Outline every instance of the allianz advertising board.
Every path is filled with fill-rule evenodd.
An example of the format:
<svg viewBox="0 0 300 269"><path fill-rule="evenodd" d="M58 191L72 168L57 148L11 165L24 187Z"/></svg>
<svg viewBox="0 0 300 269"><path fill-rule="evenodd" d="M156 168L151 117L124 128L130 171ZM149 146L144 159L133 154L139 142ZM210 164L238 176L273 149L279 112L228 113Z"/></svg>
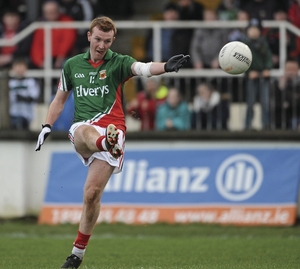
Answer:
<svg viewBox="0 0 300 269"><path fill-rule="evenodd" d="M171 149L126 150L123 171L112 176L105 189L101 202L101 211L97 222L123 222L129 224L154 223L158 222L175 223L189 223L194 222L245 225L294 225L296 218L299 177L300 149L282 148L243 148L229 149L225 148L183 149L175 147ZM83 188L87 171L73 152L54 152L50 166L48 185L44 204L39 219L40 223L56 224L63 223L79 223L82 208Z"/></svg>

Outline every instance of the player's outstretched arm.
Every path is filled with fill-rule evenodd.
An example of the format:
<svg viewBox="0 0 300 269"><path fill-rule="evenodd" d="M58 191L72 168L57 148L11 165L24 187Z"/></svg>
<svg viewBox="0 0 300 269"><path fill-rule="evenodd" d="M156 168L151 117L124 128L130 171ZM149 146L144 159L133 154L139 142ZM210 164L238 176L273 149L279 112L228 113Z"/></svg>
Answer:
<svg viewBox="0 0 300 269"><path fill-rule="evenodd" d="M64 105L68 97L70 92L64 92L60 90L58 90L54 98L49 107L47 115L45 122L46 123L42 125L42 129L38 137L37 143L35 149L35 151L39 151L45 140L49 135L51 132L51 128L52 126L58 118L62 111L63 111Z"/></svg>
<svg viewBox="0 0 300 269"><path fill-rule="evenodd" d="M153 75L158 75L162 74L166 72L178 72L180 68L182 68L186 63L189 60L190 56L181 54L180 55L176 55L172 57L166 62L150 62L146 63L138 62L133 63L132 67L132 71L134 75L147 77L151 77Z"/></svg>

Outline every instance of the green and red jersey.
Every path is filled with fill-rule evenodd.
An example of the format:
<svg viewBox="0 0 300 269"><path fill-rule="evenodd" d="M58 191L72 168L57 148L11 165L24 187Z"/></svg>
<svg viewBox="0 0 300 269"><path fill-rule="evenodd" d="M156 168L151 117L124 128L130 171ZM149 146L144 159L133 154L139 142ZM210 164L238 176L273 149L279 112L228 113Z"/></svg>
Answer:
<svg viewBox="0 0 300 269"><path fill-rule="evenodd" d="M126 131L125 122L125 117L122 104L123 100L123 88L126 81L133 76L131 69L132 64L137 60L127 55L122 55L108 50L103 60L96 64L90 61L90 51L75 56L67 60L63 68L58 89L64 91L74 91L75 112L74 113L74 122L86 121L90 121L94 124L99 126L104 127L111 123L115 124L120 130Z"/></svg>

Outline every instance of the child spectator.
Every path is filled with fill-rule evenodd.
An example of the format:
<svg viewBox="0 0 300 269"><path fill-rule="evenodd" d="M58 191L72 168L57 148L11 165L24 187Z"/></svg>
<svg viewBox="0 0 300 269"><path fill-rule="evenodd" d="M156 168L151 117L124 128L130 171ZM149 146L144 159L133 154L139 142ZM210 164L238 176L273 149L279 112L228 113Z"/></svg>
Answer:
<svg viewBox="0 0 300 269"><path fill-rule="evenodd" d="M7 40L11 39L28 25L28 22L22 20L20 14L16 10L10 9L5 11L2 17L2 21L0 25L0 38L7 39ZM13 46L5 47L0 47L0 67L5 67L10 68L15 57L28 57L30 51L31 41L32 38L30 34L29 36L22 40L22 44L20 43Z"/></svg>
<svg viewBox="0 0 300 269"><path fill-rule="evenodd" d="M207 83L200 83L197 87L196 91L196 95L194 96L193 103L193 108L191 121L192 129L198 129L196 130L202 129L206 130L217 129L227 129L228 112L228 108L225 103L221 99L221 94L213 88L213 86Z"/></svg>
<svg viewBox="0 0 300 269"><path fill-rule="evenodd" d="M11 119L11 125L12 129L19 130L29 130L30 124L34 117L34 107L37 100L40 94L40 88L37 82L34 78L27 78L24 76L26 72L28 67L26 61L20 58L13 61L11 72L11 77L9 80L9 91L10 107L9 111Z"/></svg>
<svg viewBox="0 0 300 269"><path fill-rule="evenodd" d="M158 107L156 115L156 130L190 130L190 122L191 121L190 112L187 103L183 100L179 91L177 88L170 88L166 99L165 103Z"/></svg>
<svg viewBox="0 0 300 269"><path fill-rule="evenodd" d="M252 52L252 63L250 67L247 72L246 87L246 98L247 108L245 125L246 129L252 129L253 109L254 105L258 96L261 105L262 111L262 120L263 128L269 128L270 119L269 110L270 112L269 104L270 98L269 94L270 82L270 70L273 66L272 61L272 54L267 41L263 35L262 37L262 28L259 19L251 19L246 31L247 35L244 41L249 47Z"/></svg>
<svg viewBox="0 0 300 269"><path fill-rule="evenodd" d="M4 0L0 1L0 16L2 17L4 13L8 10L15 10L21 17L23 21L26 18L27 12L28 11L26 5L26 1L22 0L17 0L3 1Z"/></svg>

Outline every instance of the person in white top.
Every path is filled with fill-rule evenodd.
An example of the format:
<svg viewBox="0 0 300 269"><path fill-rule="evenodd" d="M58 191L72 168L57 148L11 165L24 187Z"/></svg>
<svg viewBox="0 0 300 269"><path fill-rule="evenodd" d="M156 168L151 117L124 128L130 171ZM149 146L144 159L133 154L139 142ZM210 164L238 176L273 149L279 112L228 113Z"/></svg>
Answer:
<svg viewBox="0 0 300 269"><path fill-rule="evenodd" d="M9 112L11 120L11 128L18 130L29 130L30 124L34 117L34 107L39 97L40 93L40 87L35 78L28 78L24 76L26 72L28 67L25 59L18 59L14 60L10 74L11 74L8 85L9 85L9 97L10 103Z"/></svg>

